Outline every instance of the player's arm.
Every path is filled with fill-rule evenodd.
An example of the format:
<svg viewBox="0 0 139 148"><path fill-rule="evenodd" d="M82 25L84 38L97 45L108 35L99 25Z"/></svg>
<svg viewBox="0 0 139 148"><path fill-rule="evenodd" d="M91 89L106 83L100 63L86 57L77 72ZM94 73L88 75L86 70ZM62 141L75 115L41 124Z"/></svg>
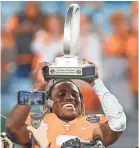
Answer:
<svg viewBox="0 0 139 148"><path fill-rule="evenodd" d="M30 143L29 134L28 130L26 129L27 125L25 124L25 120L26 121L30 111L30 106L26 105L16 105L12 110L8 117L7 118L6 123L6 127L8 135L12 141L13 141L19 144L24 145ZM37 90L35 91L43 89L47 84L47 83L44 79L42 73L42 68L49 65L45 62L42 63L39 64L39 65L33 73L33 76L35 84L34 83L33 89Z"/></svg>
<svg viewBox="0 0 139 148"><path fill-rule="evenodd" d="M97 94L102 106L104 112L107 117L107 119L108 121L102 124L101 128L103 135L104 140L104 144L107 146L112 144L113 143L119 138L122 133L126 128L126 116L124 112L123 108L118 101L115 96L111 93L109 91L100 79L97 79L93 81L92 84L91 84L96 93Z"/></svg>
<svg viewBox="0 0 139 148"><path fill-rule="evenodd" d="M115 141L119 139L119 138L123 132L124 131L117 132L113 131L110 127L108 121L104 123L100 126L100 130L101 129L103 136L103 144L106 146L112 145Z"/></svg>
<svg viewBox="0 0 139 148"><path fill-rule="evenodd" d="M32 77L34 81L34 84L33 89L38 91L39 90L43 90L41 89L45 88L45 86L49 83L45 81L43 75L42 71L43 67L49 66L50 64L51 63L43 62L41 64L40 62L38 66L33 72Z"/></svg>
<svg viewBox="0 0 139 148"><path fill-rule="evenodd" d="M26 126L25 122L28 116L30 111L30 107L27 105L16 105L12 110L8 117L7 116L6 123L6 128L8 137L12 140L12 142L18 143L18 144L22 145L26 145L30 144L29 133L27 129L26 130L27 124Z"/></svg>
<svg viewBox="0 0 139 148"><path fill-rule="evenodd" d="M111 93L109 91L103 83L101 79L97 78L93 79L86 80L93 88L99 99L104 112L107 117L107 122L102 124L101 128L103 135L104 143L106 146L110 145L116 141L120 136L122 133L126 128L126 116L124 112L123 108L118 101L115 96ZM94 65L93 63L86 61L84 62L87 62ZM97 67L96 70L97 72Z"/></svg>

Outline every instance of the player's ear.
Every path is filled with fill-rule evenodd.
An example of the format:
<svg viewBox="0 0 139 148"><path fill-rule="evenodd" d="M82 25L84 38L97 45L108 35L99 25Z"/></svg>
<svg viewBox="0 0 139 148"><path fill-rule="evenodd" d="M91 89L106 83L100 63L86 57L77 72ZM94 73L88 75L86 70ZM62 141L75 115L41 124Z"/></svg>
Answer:
<svg viewBox="0 0 139 148"><path fill-rule="evenodd" d="M50 91L47 91L45 95L45 105L51 110L53 106L54 101L51 100L50 95Z"/></svg>

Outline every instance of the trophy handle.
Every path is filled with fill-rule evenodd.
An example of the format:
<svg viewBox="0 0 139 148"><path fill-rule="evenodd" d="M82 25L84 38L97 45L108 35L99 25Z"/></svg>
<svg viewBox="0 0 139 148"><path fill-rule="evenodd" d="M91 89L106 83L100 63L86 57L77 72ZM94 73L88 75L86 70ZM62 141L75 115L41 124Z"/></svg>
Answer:
<svg viewBox="0 0 139 148"><path fill-rule="evenodd" d="M79 40L80 26L80 8L78 4L71 4L68 9L67 11L67 15L65 20L64 31L64 55L68 57L68 56L73 55L74 55L77 48L76 46L77 46Z"/></svg>

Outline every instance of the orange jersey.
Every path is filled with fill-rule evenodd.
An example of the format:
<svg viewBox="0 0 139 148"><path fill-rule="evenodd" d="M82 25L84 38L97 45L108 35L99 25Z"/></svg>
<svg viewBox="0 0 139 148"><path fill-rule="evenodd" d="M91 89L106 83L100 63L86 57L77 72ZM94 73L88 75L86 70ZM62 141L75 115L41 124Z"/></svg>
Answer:
<svg viewBox="0 0 139 148"><path fill-rule="evenodd" d="M51 143L51 148L60 148L62 143L70 139L77 137L83 140L92 140L93 134L94 129L96 128L100 128L100 126L103 122L107 121L106 117L103 115L94 115L82 116L71 121L67 123L61 120L53 113L49 113L44 116L44 122L48 124L48 128L47 133L49 143ZM30 118L28 118L26 123L29 125L31 124L30 122ZM39 146L35 145L33 145L33 148L39 148Z"/></svg>

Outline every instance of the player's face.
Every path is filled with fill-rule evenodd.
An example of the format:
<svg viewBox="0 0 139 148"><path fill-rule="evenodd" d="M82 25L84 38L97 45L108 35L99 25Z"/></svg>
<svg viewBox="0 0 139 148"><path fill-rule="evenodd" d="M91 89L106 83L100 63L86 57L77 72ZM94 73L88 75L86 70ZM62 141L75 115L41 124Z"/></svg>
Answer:
<svg viewBox="0 0 139 148"><path fill-rule="evenodd" d="M52 91L51 96L52 100L54 101L54 105L52 111L53 112L60 118L66 121L69 121L74 119L80 115L81 111L81 101L79 92L77 87L73 83L66 81L67 82L63 82L56 84Z"/></svg>

